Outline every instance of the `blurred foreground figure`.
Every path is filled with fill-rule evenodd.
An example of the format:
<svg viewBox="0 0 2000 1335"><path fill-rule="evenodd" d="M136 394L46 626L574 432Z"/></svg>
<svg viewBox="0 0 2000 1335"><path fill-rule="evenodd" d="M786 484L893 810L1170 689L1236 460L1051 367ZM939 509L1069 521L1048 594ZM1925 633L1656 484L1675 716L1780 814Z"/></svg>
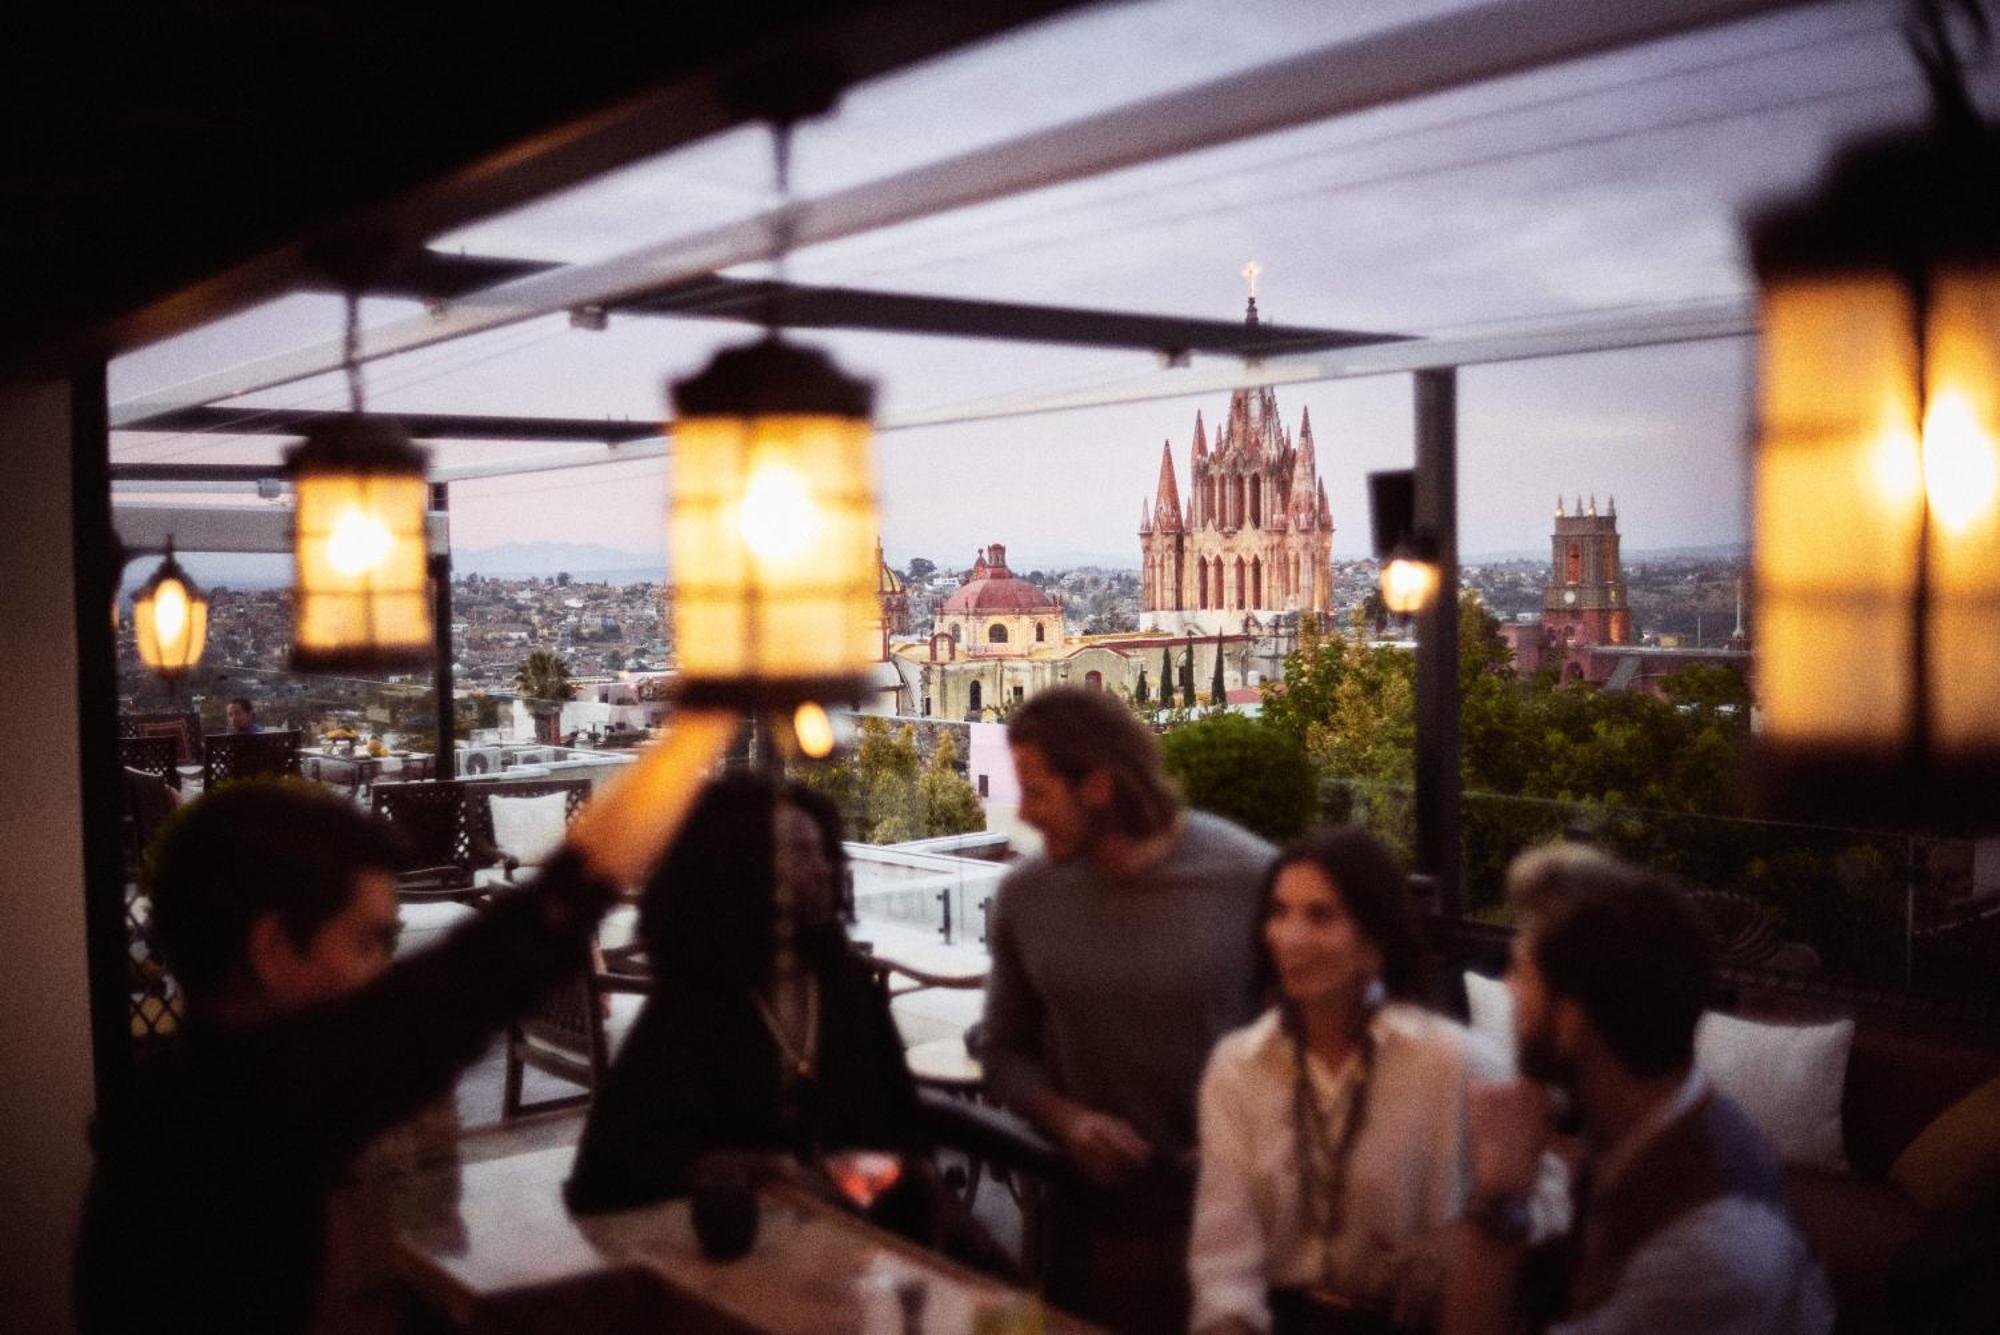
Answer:
<svg viewBox="0 0 2000 1335"><path fill-rule="evenodd" d="M1466 1160L1466 1093L1469 1081L1500 1079L1507 1063L1496 1047L1428 1006L1428 955L1403 871L1377 837L1352 827L1314 833L1286 847L1267 880L1262 911L1262 960L1273 1004L1261 1018L1219 1043L1203 1081L1200 1106L1201 1160L1189 1264L1193 1293L1192 1328L1200 1335L1238 1335L1273 1330L1283 1335L1431 1328L1441 1296L1447 1226L1460 1216L1469 1188ZM1540 1231L1560 1232L1566 1203L1562 1177L1551 1161L1535 1200Z"/></svg>
<svg viewBox="0 0 2000 1335"><path fill-rule="evenodd" d="M1554 1319L1548 1329L1570 1335L1821 1335L1833 1326L1834 1299L1787 1206L1779 1159L1739 1108L1709 1085L1693 1062L1694 1033L1710 988L1707 937L1685 897L1654 879L1582 848L1562 847L1526 854L1509 873L1509 898L1521 916L1508 973L1522 1081L1474 1088L1470 1104L1474 1197L1449 1281L1446 1330L1454 1335L1514 1330L1522 1313ZM1561 1255L1541 1257L1549 1282L1521 1281L1527 1254L1524 1200L1551 1126L1547 1089L1538 1080L1566 1092L1577 1106L1587 1151L1575 1225Z"/></svg>
<svg viewBox="0 0 2000 1335"><path fill-rule="evenodd" d="M1051 1203L1046 1287L1051 1301L1116 1330L1181 1331L1187 1320L1186 1253L1193 1195L1196 1088L1215 1040L1254 1017L1259 888L1274 851L1264 841L1210 814L1185 811L1163 770L1156 739L1123 702L1104 692L1058 687L1027 700L1009 719L1009 743L1021 788L1020 817L1042 834L1044 851L1011 871L999 889L991 931L992 963L981 1052L990 1089L1060 1144L1082 1179Z"/></svg>
<svg viewBox="0 0 2000 1335"><path fill-rule="evenodd" d="M185 1031L140 1071L134 1099L104 1112L94 1130L97 1163L78 1249L78 1309L85 1335L146 1331L155 1335L288 1334L307 1329L318 1296L329 1194L356 1153L380 1133L449 1091L460 1070L478 1057L502 1025L557 979L584 966L588 943L614 888L588 874L574 851L560 854L534 886L504 895L431 949L391 964L398 928L393 833L340 797L301 781L258 780L224 787L191 805L162 838L151 886L156 937L187 998Z"/></svg>
<svg viewBox="0 0 2000 1335"><path fill-rule="evenodd" d="M715 1152L779 1152L811 1159L822 1150L874 1148L917 1156L922 1144L915 1091L887 1003L865 964L851 952L837 910L844 856L838 815L821 794L757 774L739 772L717 780L704 792L642 899L639 928L656 983L592 1107L565 1196L579 1213L621 1209L690 1192L693 1167ZM781 890L793 905L798 973L790 980L777 976L777 901Z"/></svg>

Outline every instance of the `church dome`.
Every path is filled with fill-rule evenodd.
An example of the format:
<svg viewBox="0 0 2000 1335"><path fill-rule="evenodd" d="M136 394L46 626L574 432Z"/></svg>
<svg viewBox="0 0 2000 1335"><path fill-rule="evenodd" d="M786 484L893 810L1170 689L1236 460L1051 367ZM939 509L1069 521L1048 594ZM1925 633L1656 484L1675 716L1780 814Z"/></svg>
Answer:
<svg viewBox="0 0 2000 1335"><path fill-rule="evenodd" d="M994 544L977 559L967 582L949 596L941 610L944 615L1060 614L1060 605L1039 587L1013 575L1006 565L1004 545Z"/></svg>

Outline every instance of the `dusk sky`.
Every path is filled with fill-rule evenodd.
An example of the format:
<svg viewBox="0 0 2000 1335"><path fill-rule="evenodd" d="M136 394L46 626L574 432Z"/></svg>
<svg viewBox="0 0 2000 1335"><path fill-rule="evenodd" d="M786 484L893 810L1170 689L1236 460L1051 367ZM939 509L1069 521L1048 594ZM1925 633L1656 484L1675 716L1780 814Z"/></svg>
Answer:
<svg viewBox="0 0 2000 1335"><path fill-rule="evenodd" d="M1259 307L1270 322L1451 336L1748 293L1739 219L1749 202L1809 185L1832 147L1864 128L1915 122L1926 99L1895 31L1898 4L1833 4L1389 108L930 219L794 255L789 273L804 282L1234 319L1244 310L1243 263L1260 263ZM1540 550L1557 493L1616 494L1628 551L1744 540L1752 344L1741 339L1469 369L1460 375L1461 551ZM802 199L1381 28L1465 6L1444 1L1158 0L1067 18L850 92L836 117L800 131L794 183ZM1003 541L1020 568L1089 557L1137 565L1136 525L1169 439L1183 484L1196 409L1214 426L1228 405L1221 391L1188 398L880 433L877 452L884 535L891 559L968 563L975 546ZM371 409L658 418L665 385L750 333L742 325L615 317L605 332L574 331L560 314L370 364ZM720 221L754 215L772 202L767 140L746 129L433 241L443 250L598 262ZM893 335L806 335L879 383L883 418L998 396L1051 393L1163 375L1150 355ZM656 460L455 485L452 524L457 548L540 541L591 542L657 559L670 465ZM1367 553L1364 473L1411 461L1410 378L1388 376L1277 389L1288 428L1309 408L1342 558ZM113 401L339 333L338 301L297 295L123 358L111 367ZM271 458L285 442L118 432L113 458L221 461ZM328 376L239 400L238 406L339 406L345 386ZM446 462L506 456L520 446L461 444L439 450ZM367 321L407 317L412 303L369 301Z"/></svg>

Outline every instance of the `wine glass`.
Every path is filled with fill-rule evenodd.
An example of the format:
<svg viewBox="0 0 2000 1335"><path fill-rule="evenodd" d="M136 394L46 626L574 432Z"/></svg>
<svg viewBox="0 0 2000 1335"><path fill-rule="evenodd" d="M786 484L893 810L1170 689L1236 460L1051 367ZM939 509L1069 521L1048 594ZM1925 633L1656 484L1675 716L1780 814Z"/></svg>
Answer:
<svg viewBox="0 0 2000 1335"><path fill-rule="evenodd" d="M852 1149L832 1152L825 1156L824 1165L829 1178L859 1210L866 1212L880 1196L899 1181L904 1170L901 1155L885 1151Z"/></svg>

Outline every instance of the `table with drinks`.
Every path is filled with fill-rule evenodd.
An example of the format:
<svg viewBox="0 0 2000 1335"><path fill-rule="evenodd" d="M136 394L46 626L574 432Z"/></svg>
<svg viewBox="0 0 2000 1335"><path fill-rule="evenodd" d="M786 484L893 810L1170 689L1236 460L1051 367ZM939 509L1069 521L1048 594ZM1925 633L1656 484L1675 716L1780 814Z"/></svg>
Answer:
<svg viewBox="0 0 2000 1335"><path fill-rule="evenodd" d="M624 1212L572 1217L560 1197L574 1151L563 1147L439 1170L412 1181L401 1208L398 1265L422 1301L457 1329L491 1335L660 1329L814 1335L835 1331L879 1335L1084 1335L1096 1328L1045 1307L1034 1297L919 1247L790 1182L766 1182L747 1200L753 1231L736 1260L718 1259L714 1202L699 1221L694 1203L683 1198ZM724 1229L744 1224L739 1211L725 1211Z"/></svg>

